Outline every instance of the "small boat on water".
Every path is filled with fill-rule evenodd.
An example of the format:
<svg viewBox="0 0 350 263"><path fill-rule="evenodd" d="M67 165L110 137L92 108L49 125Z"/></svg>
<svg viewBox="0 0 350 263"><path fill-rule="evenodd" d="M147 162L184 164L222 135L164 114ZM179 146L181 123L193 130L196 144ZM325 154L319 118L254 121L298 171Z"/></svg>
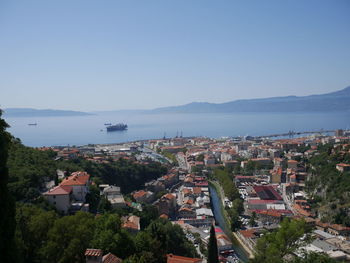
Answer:
<svg viewBox="0 0 350 263"><path fill-rule="evenodd" d="M118 124L107 126L107 132L118 131L122 131L127 129L128 128L127 124L121 123Z"/></svg>
<svg viewBox="0 0 350 263"><path fill-rule="evenodd" d="M37 123L30 123L27 125L32 126L37 126Z"/></svg>

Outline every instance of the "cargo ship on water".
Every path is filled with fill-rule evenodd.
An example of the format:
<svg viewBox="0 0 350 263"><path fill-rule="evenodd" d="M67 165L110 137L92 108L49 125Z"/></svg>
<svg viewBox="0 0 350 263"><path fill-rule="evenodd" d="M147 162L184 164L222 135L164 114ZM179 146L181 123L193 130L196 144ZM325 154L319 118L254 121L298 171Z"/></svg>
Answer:
<svg viewBox="0 0 350 263"><path fill-rule="evenodd" d="M127 124L122 123L118 123L120 124L110 125L105 128L107 128L107 132L118 131L128 130L126 129L128 128Z"/></svg>

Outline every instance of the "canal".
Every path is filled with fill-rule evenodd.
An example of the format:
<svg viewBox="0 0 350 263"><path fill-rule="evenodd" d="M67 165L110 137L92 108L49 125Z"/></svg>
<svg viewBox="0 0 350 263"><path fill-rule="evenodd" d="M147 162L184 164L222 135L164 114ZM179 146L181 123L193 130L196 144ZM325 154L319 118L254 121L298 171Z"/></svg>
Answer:
<svg viewBox="0 0 350 263"><path fill-rule="evenodd" d="M215 217L216 223L225 233L231 240L233 244L233 247L237 255L242 262L248 262L248 257L246 253L239 243L235 238L232 233L230 226L225 220L225 216L223 214L223 207L222 202L214 186L210 184L209 187L210 192L212 209Z"/></svg>

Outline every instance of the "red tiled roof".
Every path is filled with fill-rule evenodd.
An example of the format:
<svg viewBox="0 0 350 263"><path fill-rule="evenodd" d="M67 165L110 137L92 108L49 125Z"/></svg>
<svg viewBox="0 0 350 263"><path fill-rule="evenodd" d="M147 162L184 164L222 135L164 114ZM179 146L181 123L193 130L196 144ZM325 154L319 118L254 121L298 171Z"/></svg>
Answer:
<svg viewBox="0 0 350 263"><path fill-rule="evenodd" d="M312 214L302 208L299 204L293 204L293 209L296 210L297 213L302 215L305 216L310 217L311 215Z"/></svg>
<svg viewBox="0 0 350 263"><path fill-rule="evenodd" d="M139 191L135 193L134 193L133 197L136 198L142 197L143 196L147 194L148 193L143 190L141 190Z"/></svg>
<svg viewBox="0 0 350 263"><path fill-rule="evenodd" d="M103 251L100 249L86 249L85 254L85 256L91 256L98 257L103 255Z"/></svg>
<svg viewBox="0 0 350 263"><path fill-rule="evenodd" d="M200 187L194 187L193 189L193 193L196 194L201 194L202 191Z"/></svg>
<svg viewBox="0 0 350 263"><path fill-rule="evenodd" d="M214 231L215 229L215 233L223 233L222 229L219 227L215 227Z"/></svg>
<svg viewBox="0 0 350 263"><path fill-rule="evenodd" d="M67 195L71 193L72 191L72 187L70 186L57 186L53 188L44 194L45 195Z"/></svg>
<svg viewBox="0 0 350 263"><path fill-rule="evenodd" d="M189 199L185 201L185 203L190 205L194 204L194 201L191 199Z"/></svg>
<svg viewBox="0 0 350 263"><path fill-rule="evenodd" d="M121 263L122 261L123 260L117 257L114 254L110 253L109 253L107 254L104 256L103 255L102 262L103 263Z"/></svg>
<svg viewBox="0 0 350 263"><path fill-rule="evenodd" d="M89 181L90 175L85 172L73 172L72 175L64 179L60 184L62 186L66 186L83 185L87 185L85 184Z"/></svg>
<svg viewBox="0 0 350 263"><path fill-rule="evenodd" d="M128 217L124 223L123 223L122 227L131 229L140 230L140 226L139 221L140 223L140 218L136 216L133 215L133 216Z"/></svg>
<svg viewBox="0 0 350 263"><path fill-rule="evenodd" d="M183 194L191 194L192 193L191 189L188 188L184 188L183 190Z"/></svg>
<svg viewBox="0 0 350 263"><path fill-rule="evenodd" d="M202 259L198 258L192 258L180 256L178 256L171 254L167 254L167 263L201 263L202 261Z"/></svg>
<svg viewBox="0 0 350 263"><path fill-rule="evenodd" d="M271 185L264 185L266 186L260 185L262 186L253 186L253 188L254 190L261 199L270 200L282 200L282 198Z"/></svg>
<svg viewBox="0 0 350 263"><path fill-rule="evenodd" d="M175 199L175 196L172 194L168 193L168 194L163 195L163 197L170 200Z"/></svg>
<svg viewBox="0 0 350 263"><path fill-rule="evenodd" d="M350 167L350 164L340 163L338 164L337 165L337 166L346 167Z"/></svg>
<svg viewBox="0 0 350 263"><path fill-rule="evenodd" d="M292 211L288 210L279 210L271 209L268 209L264 210L251 210L257 214L266 215L268 216L279 217L283 215L291 215L292 213Z"/></svg>
<svg viewBox="0 0 350 263"><path fill-rule="evenodd" d="M183 207L178 210L180 211L186 211L190 212L194 211L190 208L186 207Z"/></svg>
<svg viewBox="0 0 350 263"><path fill-rule="evenodd" d="M255 234L254 236L255 230L253 229L249 229L245 230L240 230L239 232L246 238L251 238L255 236Z"/></svg>
<svg viewBox="0 0 350 263"><path fill-rule="evenodd" d="M164 214L162 214L161 213L160 218L167 219L169 218L168 215Z"/></svg>

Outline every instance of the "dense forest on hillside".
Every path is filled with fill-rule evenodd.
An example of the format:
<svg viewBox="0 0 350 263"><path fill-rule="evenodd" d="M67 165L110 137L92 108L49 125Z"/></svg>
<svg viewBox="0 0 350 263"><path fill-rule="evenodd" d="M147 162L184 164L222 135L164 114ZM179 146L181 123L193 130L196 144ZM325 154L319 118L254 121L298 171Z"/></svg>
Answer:
<svg viewBox="0 0 350 263"><path fill-rule="evenodd" d="M9 150L9 156L7 164L9 169L9 190L16 200L22 200L24 201L36 199L40 194L40 190L45 182L54 179L56 173L57 163L53 160L56 154L52 151L42 151L29 147L24 146L19 140L13 138Z"/></svg>
<svg viewBox="0 0 350 263"><path fill-rule="evenodd" d="M107 163L96 163L79 158L58 163L58 167L66 171L83 170L96 178L101 182L113 185L121 186L121 191L125 194L141 188L145 182L158 178L167 173L167 168L159 163L150 161L147 165L135 163L129 160L121 159Z"/></svg>
<svg viewBox="0 0 350 263"><path fill-rule="evenodd" d="M343 147L339 146L334 147L333 143L332 144L320 145L318 149L319 154L312 157L309 161L309 170L312 174L311 178L306 183L306 189L313 201L313 211L325 222L340 224L350 226L350 172L341 172L336 169L336 165L340 163L346 163L350 164L350 146Z"/></svg>
<svg viewBox="0 0 350 263"><path fill-rule="evenodd" d="M54 161L56 153L50 150L44 151L25 146L17 139L13 138L9 148L9 156L7 164L9 169L9 182L8 187L10 192L17 201L32 201L40 196L40 190L44 188L44 183L50 180L57 180L56 173L57 168L67 171L67 175L71 172L82 170L88 172L97 183L105 183L120 186L123 193L129 193L134 190L140 189L146 182L159 177L163 175L167 172L167 168L156 162L151 162L147 165L134 163L130 161L122 159L115 161L111 161L108 163L96 163L79 158L72 160L66 160Z"/></svg>
<svg viewBox="0 0 350 263"><path fill-rule="evenodd" d="M113 213L105 213L97 217L90 213L79 212L74 215L60 217L53 211L46 211L33 205L17 203L16 220L17 224L16 233L16 240L18 252L16 262L45 262L49 263L54 262L64 263L75 262L85 262L84 251L88 248L99 248L106 252L110 252L123 259L128 263L158 263L165 262L165 255L168 253L192 257L198 256L194 246L186 237L180 226L171 224L169 221L162 219L156 219L144 226L143 230L135 235L133 235L121 227L121 222L120 215Z"/></svg>

